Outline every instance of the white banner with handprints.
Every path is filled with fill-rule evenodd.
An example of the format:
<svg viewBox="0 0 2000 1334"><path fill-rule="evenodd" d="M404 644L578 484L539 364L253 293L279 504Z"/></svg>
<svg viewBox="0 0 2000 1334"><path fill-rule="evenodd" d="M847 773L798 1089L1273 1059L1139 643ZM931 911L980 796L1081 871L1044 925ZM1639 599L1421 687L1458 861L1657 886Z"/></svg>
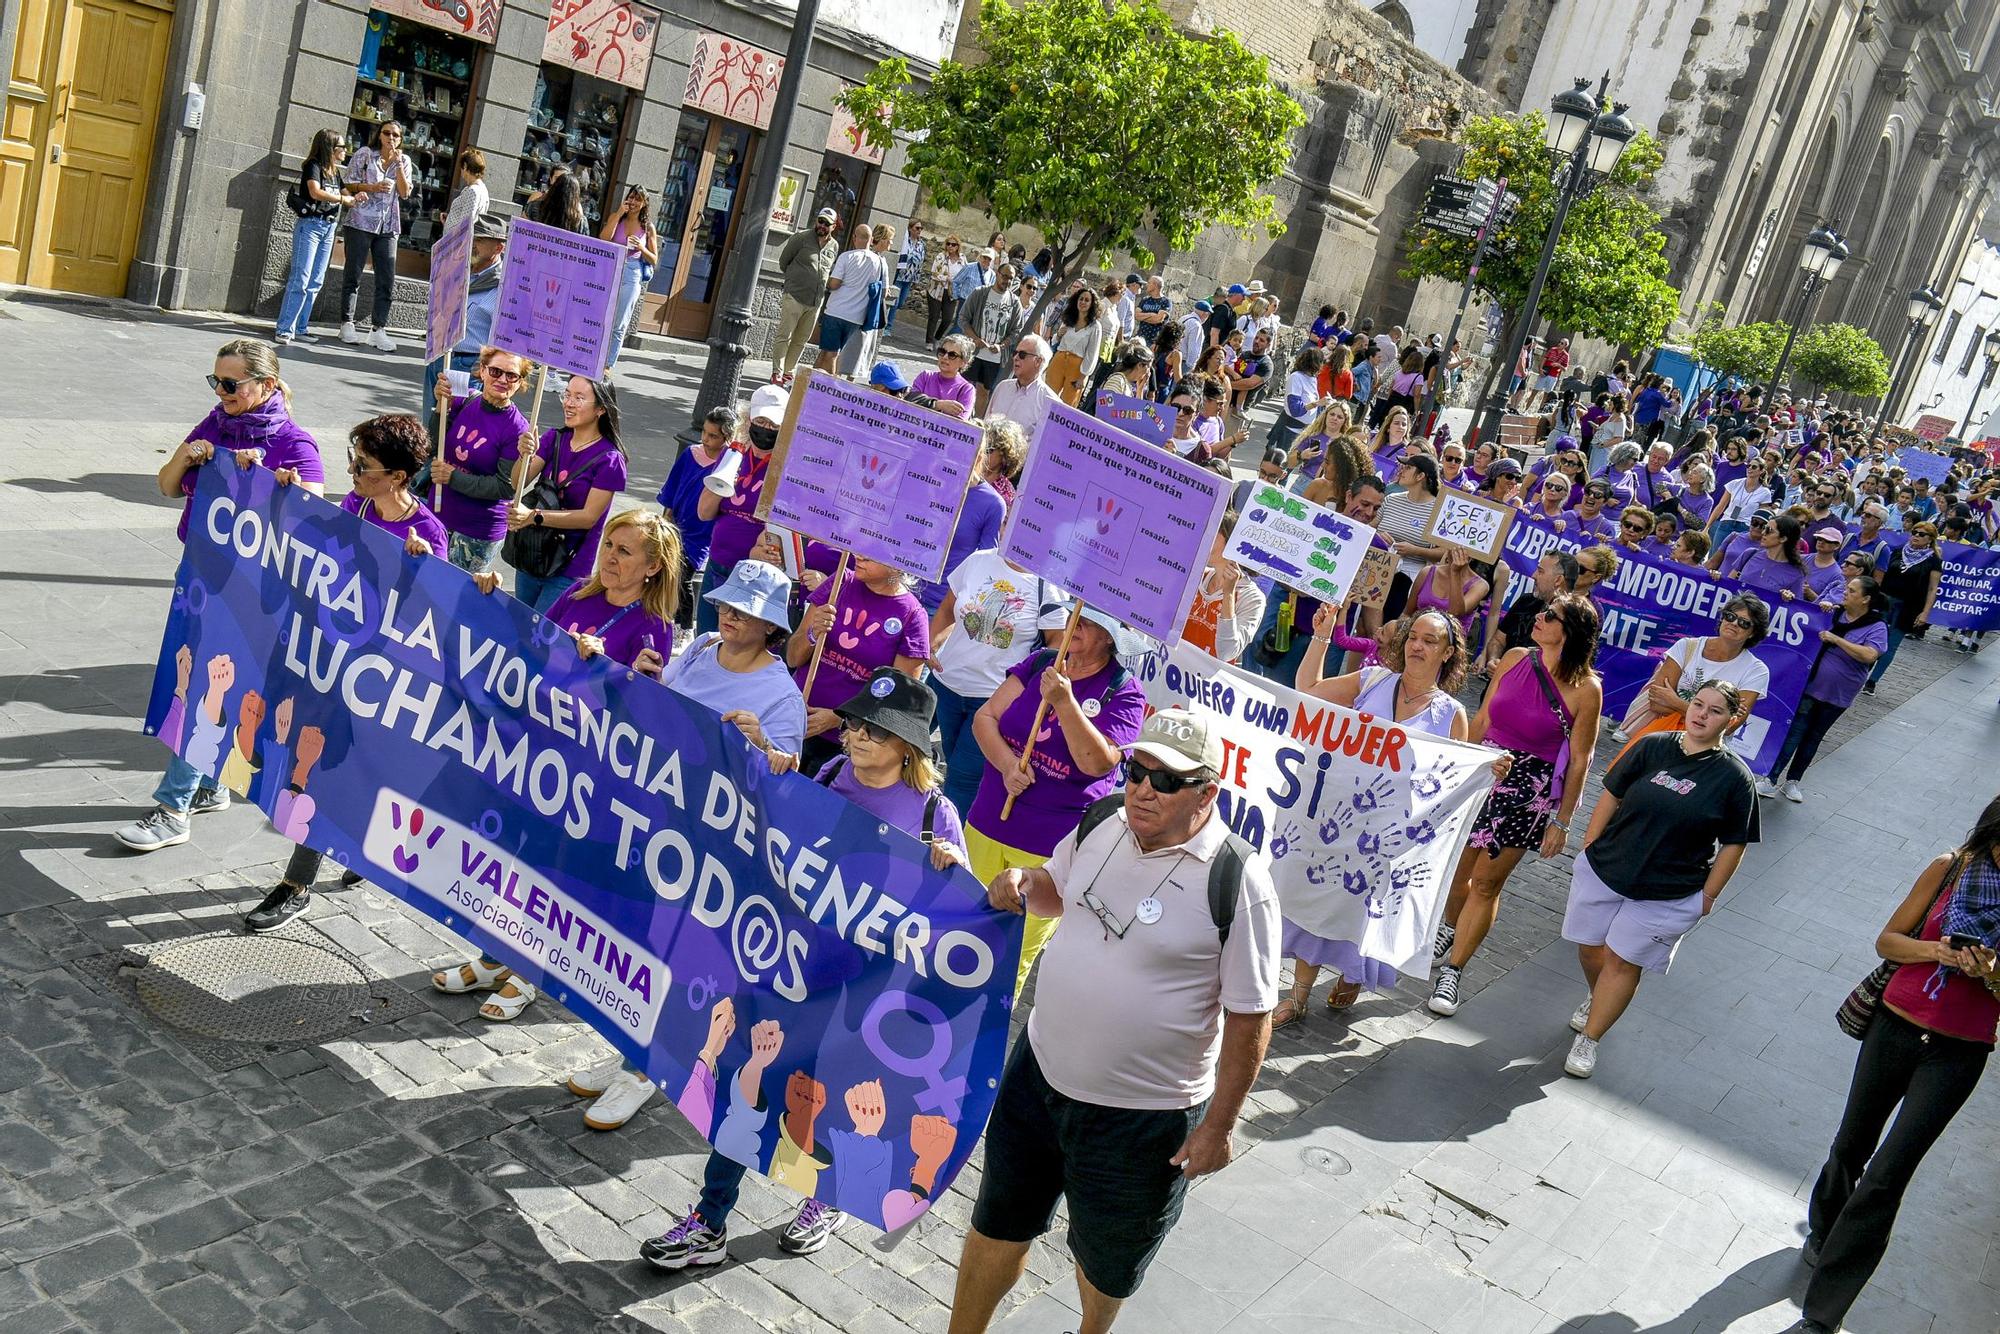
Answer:
<svg viewBox="0 0 2000 1334"><path fill-rule="evenodd" d="M1141 661L1138 673L1152 709L1182 706L1215 719L1223 741L1222 814L1235 832L1269 857L1283 913L1296 925L1320 937L1353 943L1362 955L1408 974L1428 976L1433 938L1458 858L1492 781L1491 763L1500 752L1419 732L1292 691L1183 645Z"/></svg>

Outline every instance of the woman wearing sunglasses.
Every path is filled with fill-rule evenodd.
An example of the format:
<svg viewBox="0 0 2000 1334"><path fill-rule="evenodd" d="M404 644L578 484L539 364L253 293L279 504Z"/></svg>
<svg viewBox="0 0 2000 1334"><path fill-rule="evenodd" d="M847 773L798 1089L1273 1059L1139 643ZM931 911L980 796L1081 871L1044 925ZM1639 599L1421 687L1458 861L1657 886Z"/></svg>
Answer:
<svg viewBox="0 0 2000 1334"><path fill-rule="evenodd" d="M727 1223L737 1201L748 1161L758 1159L772 1102L881 1104L879 1080L830 1090L811 1077L809 1057L781 1091L756 1082L784 1039L775 1019L752 1024L746 1043L750 1062L726 1092L715 1084L716 1059L737 1028L733 1006L726 999L715 1008L709 1044L679 1100L680 1110L717 1146L707 1157L699 1202L669 1230L641 1244L641 1257L658 1268L671 1270L722 1263L727 1258ZM931 864L940 871L966 861L959 815L940 792L931 737L934 702L930 690L905 672L884 667L838 709L843 751L822 765L814 779L884 823L929 844ZM808 1195L778 1242L787 1254L810 1254L820 1249L845 1222L848 1209L879 1208L888 1179L886 1163L870 1172L884 1148L879 1137L826 1128L802 1142L794 1136L794 1117L782 1114L770 1181ZM768 751L774 773L791 769L795 756Z"/></svg>
<svg viewBox="0 0 2000 1334"><path fill-rule="evenodd" d="M1752 517L1760 511L1769 511L1773 502L1773 495L1767 481L1765 465L1760 459L1746 463L1743 475L1727 482L1712 511L1708 529L1712 545L1719 551L1725 549L1732 538L1748 529Z"/></svg>
<svg viewBox="0 0 2000 1334"><path fill-rule="evenodd" d="M1565 851L1571 819L1579 803L1597 734L1603 696L1602 683L1593 667L1600 623L1597 611L1584 595L1555 596L1535 619L1529 645L1508 651L1493 672L1485 698L1468 731L1468 739L1508 751L1514 759L1509 773L1490 791L1458 864L1433 953L1442 963L1427 1008L1448 1017L1460 1009L1460 976L1496 920L1501 893L1513 871L1531 850L1551 859Z"/></svg>
<svg viewBox="0 0 2000 1334"><path fill-rule="evenodd" d="M270 344L250 338L227 342L218 350L208 382L219 402L194 428L158 472L157 483L163 497L185 497L176 537L185 542L199 470L224 451L240 469L258 464L287 473L292 480L317 496L324 492L324 470L316 440L289 417L289 391L280 377L277 352ZM190 815L226 810L230 797L214 775L204 773L181 756L182 736L189 722L185 701L191 657L181 659L181 684L159 735L175 751L154 794L155 810L114 832L114 838L133 852L148 852L184 843L190 838Z"/></svg>
<svg viewBox="0 0 2000 1334"><path fill-rule="evenodd" d="M1921 521L1912 525L1907 543L1890 554L1880 582L1889 602L1887 644L1870 673L1863 691L1872 695L1906 637L1922 638L1928 627L1928 618L1941 583L1941 556L1936 525Z"/></svg>
<svg viewBox="0 0 2000 1334"><path fill-rule="evenodd" d="M529 421L512 402L532 366L525 358L489 345L481 348L471 379L478 392L462 398L453 397L448 379L440 376L434 392L447 421L443 448L431 463L429 478L436 486L437 514L448 533L449 559L454 566L475 574L487 569L507 533L507 503L513 492L511 472L519 440L529 433Z"/></svg>
<svg viewBox="0 0 2000 1334"><path fill-rule="evenodd" d="M961 335L951 335L944 338L938 349L936 369L917 373L912 385L913 393L929 397L938 410L965 420L972 415L976 386L963 374L972 352L971 340ZM956 405L959 410L953 413L947 405Z"/></svg>
<svg viewBox="0 0 2000 1334"><path fill-rule="evenodd" d="M1825 735L1860 695L1869 670L1888 647L1888 626L1882 614L1886 601L1875 578L1867 573L1850 577L1830 628L1819 631L1820 644L1789 730L1769 775L1756 781L1759 797L1781 796L1797 804L1805 800L1799 783L1815 757ZM1781 786L1776 779L1782 771L1784 780Z"/></svg>
<svg viewBox="0 0 2000 1334"><path fill-rule="evenodd" d="M1660 659L1650 680L1637 694L1612 738L1621 744L1639 736L1678 728L1688 700L1702 684L1712 680L1726 681L1737 691L1740 712L1727 729L1732 733L1743 725L1757 701L1770 692L1769 667L1751 652L1768 634L1771 620L1769 607L1753 593L1738 593L1719 610L1716 633L1711 636L1686 636L1676 641Z"/></svg>
<svg viewBox="0 0 2000 1334"><path fill-rule="evenodd" d="M1145 714L1144 688L1116 661L1116 620L1087 606L1070 634L1068 655L1058 672L1055 650L1039 650L1008 670L1000 685L974 715L972 729L985 763L971 809L966 813L968 854L973 875L987 885L1004 870L1039 867L1077 827L1090 804L1113 791L1124 748L1137 739ZM1055 919L1027 914L1017 994L1055 926ZM1040 704L1049 704L1039 732L1032 731ZM1025 769L1020 758L1032 734L1033 753ZM1011 796L1014 800L1009 814L1001 815Z"/></svg>

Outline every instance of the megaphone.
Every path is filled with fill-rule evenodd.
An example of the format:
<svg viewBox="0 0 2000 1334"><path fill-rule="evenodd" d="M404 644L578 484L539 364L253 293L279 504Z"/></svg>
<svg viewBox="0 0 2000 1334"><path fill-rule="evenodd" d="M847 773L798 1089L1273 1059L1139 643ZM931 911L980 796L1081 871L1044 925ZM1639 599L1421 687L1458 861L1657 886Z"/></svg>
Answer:
<svg viewBox="0 0 2000 1334"><path fill-rule="evenodd" d="M726 498L734 494L744 455L738 450L732 448L725 451L715 467L703 480L703 487L713 494Z"/></svg>

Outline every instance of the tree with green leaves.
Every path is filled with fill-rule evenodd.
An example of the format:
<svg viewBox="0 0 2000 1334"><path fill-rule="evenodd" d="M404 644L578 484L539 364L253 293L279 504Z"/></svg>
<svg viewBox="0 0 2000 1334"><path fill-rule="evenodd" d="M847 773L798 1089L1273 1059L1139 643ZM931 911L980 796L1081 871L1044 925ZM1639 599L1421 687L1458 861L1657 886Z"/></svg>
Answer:
<svg viewBox="0 0 2000 1334"><path fill-rule="evenodd" d="M1267 61L1225 30L1205 39L1182 35L1155 0L983 0L979 16L980 63L945 62L927 86L915 85L902 58L882 61L866 81L838 99L876 147L907 137L907 172L943 210L982 205L1002 226L1033 225L1056 254L1056 276L1036 306L1037 315L1079 265L1122 248L1144 266L1154 259L1139 233L1148 228L1174 249L1187 249L1211 223L1282 234L1266 184L1283 174L1292 135L1306 120L1301 106L1269 77Z"/></svg>
<svg viewBox="0 0 2000 1334"><path fill-rule="evenodd" d="M1631 347L1651 347L1678 314L1679 291L1666 280L1668 264L1659 213L1641 195L1664 161L1656 140L1641 128L1600 186L1577 200L1567 216L1538 305L1537 317L1556 328ZM1521 201L1510 222L1496 231L1479 271L1475 288L1513 313L1521 310L1558 204L1557 159L1546 145L1544 114L1533 112L1473 119L1466 125L1460 177L1502 179ZM1410 237L1407 278L1433 277L1456 283L1466 280L1474 249L1474 241L1417 226Z"/></svg>
<svg viewBox="0 0 2000 1334"><path fill-rule="evenodd" d="M1760 383L1774 371L1790 327L1780 322L1760 322L1743 325L1725 325L1711 318L1692 338L1692 352L1702 364L1725 376L1732 376L1751 383Z"/></svg>
<svg viewBox="0 0 2000 1334"><path fill-rule="evenodd" d="M1885 351L1864 330L1846 323L1828 323L1815 326L1800 336L1791 364L1797 376L1825 392L1846 393L1865 398L1876 398L1886 393L1890 384L1890 363Z"/></svg>

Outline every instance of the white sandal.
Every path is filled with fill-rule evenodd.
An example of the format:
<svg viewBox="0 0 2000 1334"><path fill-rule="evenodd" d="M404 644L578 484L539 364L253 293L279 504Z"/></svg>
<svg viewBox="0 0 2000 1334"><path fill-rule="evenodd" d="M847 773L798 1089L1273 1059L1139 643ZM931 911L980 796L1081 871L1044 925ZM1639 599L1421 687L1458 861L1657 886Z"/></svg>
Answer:
<svg viewBox="0 0 2000 1334"><path fill-rule="evenodd" d="M479 1016L492 1022L507 1022L516 1018L537 996L537 990L516 975L509 973L499 988L479 1009Z"/></svg>
<svg viewBox="0 0 2000 1334"><path fill-rule="evenodd" d="M476 960L462 965L458 969L434 973L431 978L433 988L448 994L462 994L499 988L511 974L505 965L487 965L482 961Z"/></svg>

